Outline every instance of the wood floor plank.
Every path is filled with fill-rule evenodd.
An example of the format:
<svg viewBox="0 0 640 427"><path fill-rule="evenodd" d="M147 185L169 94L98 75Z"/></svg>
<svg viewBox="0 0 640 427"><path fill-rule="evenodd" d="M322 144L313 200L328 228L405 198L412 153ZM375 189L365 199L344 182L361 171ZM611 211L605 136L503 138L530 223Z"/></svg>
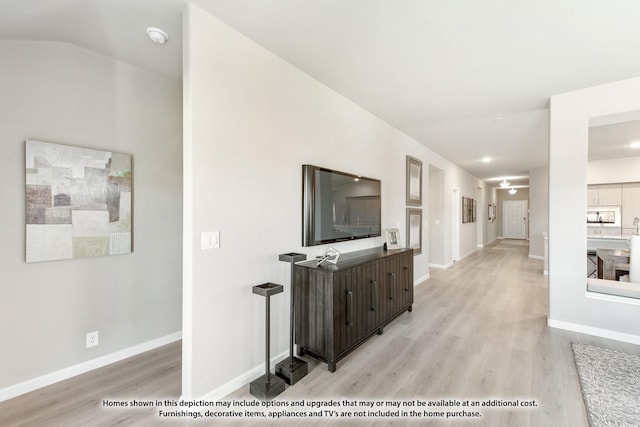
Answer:
<svg viewBox="0 0 640 427"><path fill-rule="evenodd" d="M336 373L328 372L326 364L307 357L310 373L294 386L286 389L276 400L390 400L402 401L452 399L475 401L533 399L540 405L532 409L481 408L484 417L473 425L507 426L588 426L570 343L576 341L640 355L640 346L549 328L546 324L548 294L546 278L542 274L542 261L528 258L528 242L502 240L475 253L445 270L430 270L430 279L415 288L414 312L403 314L386 327L383 334L374 336L339 363ZM51 426L124 425L147 426L192 424L190 419L158 419L157 409L106 409L101 406L104 399L176 399L180 396L181 364L180 342L147 353L7 401L0 404L0 426ZM305 420L304 424L312 426L373 425L453 425L451 420L429 419L359 419L326 418ZM260 426L269 425L299 426L301 420L217 419L197 423L204 425ZM225 400L253 400L246 385L227 396ZM456 425L470 424L470 420L457 420Z"/></svg>

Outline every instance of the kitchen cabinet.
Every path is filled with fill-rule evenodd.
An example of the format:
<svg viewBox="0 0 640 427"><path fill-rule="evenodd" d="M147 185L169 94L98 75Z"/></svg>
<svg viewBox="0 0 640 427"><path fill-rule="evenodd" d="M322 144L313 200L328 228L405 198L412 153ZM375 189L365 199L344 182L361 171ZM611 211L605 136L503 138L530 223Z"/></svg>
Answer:
<svg viewBox="0 0 640 427"><path fill-rule="evenodd" d="M413 249L386 250L375 248L342 255L336 265L317 266L317 261L310 261L299 263L294 266L295 305L295 340L300 355L307 354L327 363L329 371L334 372L336 368L336 363L373 335L382 333L384 326L406 311L412 311L413 299Z"/></svg>
<svg viewBox="0 0 640 427"><path fill-rule="evenodd" d="M591 227L590 225L587 229L587 236L605 237L606 236L613 236L620 237L623 233L620 227L603 227L597 226Z"/></svg>
<svg viewBox="0 0 640 427"><path fill-rule="evenodd" d="M588 206L618 206L622 204L622 184L596 184L594 185L589 185L587 191L587 202Z"/></svg>

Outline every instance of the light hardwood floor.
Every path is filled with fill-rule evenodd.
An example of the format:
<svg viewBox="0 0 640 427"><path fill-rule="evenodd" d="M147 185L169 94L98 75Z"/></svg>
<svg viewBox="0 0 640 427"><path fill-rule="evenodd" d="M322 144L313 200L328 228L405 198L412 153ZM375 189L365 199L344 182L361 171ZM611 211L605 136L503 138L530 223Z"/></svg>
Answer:
<svg viewBox="0 0 640 427"><path fill-rule="evenodd" d="M375 335L340 363L335 373L327 372L326 365L308 358L310 373L293 387L288 387L278 400L398 400L402 401L452 399L462 400L515 399L535 399L539 406L533 409L480 409L483 415L476 423L468 419L448 420L369 419L365 420L317 419L304 421L304 425L404 425L410 423L423 425L544 426L588 426L570 343L577 341L640 355L640 347L628 344L550 328L546 326L547 302L547 282L542 273L542 261L529 259L527 241L502 240L497 243L478 251L446 270L431 270L431 279L416 287L413 313L405 313L385 328L384 335ZM0 404L0 426L170 425L192 423L188 420L157 419L157 410L102 409L102 399L177 399L180 394L180 346L176 343L119 363L22 396ZM300 419L272 420L201 420L198 425L300 425ZM247 385L228 396L228 400L252 399Z"/></svg>

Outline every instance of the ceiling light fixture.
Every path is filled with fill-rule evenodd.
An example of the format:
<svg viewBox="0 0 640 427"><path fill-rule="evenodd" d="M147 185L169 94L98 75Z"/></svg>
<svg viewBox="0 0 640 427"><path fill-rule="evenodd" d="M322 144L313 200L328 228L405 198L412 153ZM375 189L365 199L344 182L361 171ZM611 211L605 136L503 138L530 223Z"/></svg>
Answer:
<svg viewBox="0 0 640 427"><path fill-rule="evenodd" d="M150 27L146 30L148 35L152 41L158 44L165 44L168 40L168 35L162 30L158 28L154 27Z"/></svg>
<svg viewBox="0 0 640 427"><path fill-rule="evenodd" d="M482 162L487 163L489 163L491 160L491 158L487 156L485 156L482 160Z"/></svg>
<svg viewBox="0 0 640 427"><path fill-rule="evenodd" d="M630 146L631 148L636 149L640 148L640 141L635 141L630 144Z"/></svg>
<svg viewBox="0 0 640 427"><path fill-rule="evenodd" d="M511 195L515 195L517 192L518 191L514 188L512 188L507 192Z"/></svg>
<svg viewBox="0 0 640 427"><path fill-rule="evenodd" d="M510 184L506 179L505 177L501 183L500 182L500 187L503 188L507 188L511 185Z"/></svg>

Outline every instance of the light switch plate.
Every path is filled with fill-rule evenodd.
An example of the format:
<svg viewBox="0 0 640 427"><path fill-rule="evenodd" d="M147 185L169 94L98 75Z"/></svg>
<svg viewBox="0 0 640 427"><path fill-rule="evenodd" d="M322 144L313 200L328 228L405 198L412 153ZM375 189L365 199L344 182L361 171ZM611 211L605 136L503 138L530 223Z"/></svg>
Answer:
<svg viewBox="0 0 640 427"><path fill-rule="evenodd" d="M215 231L213 232L202 232L202 250L206 250L218 248L220 247L220 231Z"/></svg>

